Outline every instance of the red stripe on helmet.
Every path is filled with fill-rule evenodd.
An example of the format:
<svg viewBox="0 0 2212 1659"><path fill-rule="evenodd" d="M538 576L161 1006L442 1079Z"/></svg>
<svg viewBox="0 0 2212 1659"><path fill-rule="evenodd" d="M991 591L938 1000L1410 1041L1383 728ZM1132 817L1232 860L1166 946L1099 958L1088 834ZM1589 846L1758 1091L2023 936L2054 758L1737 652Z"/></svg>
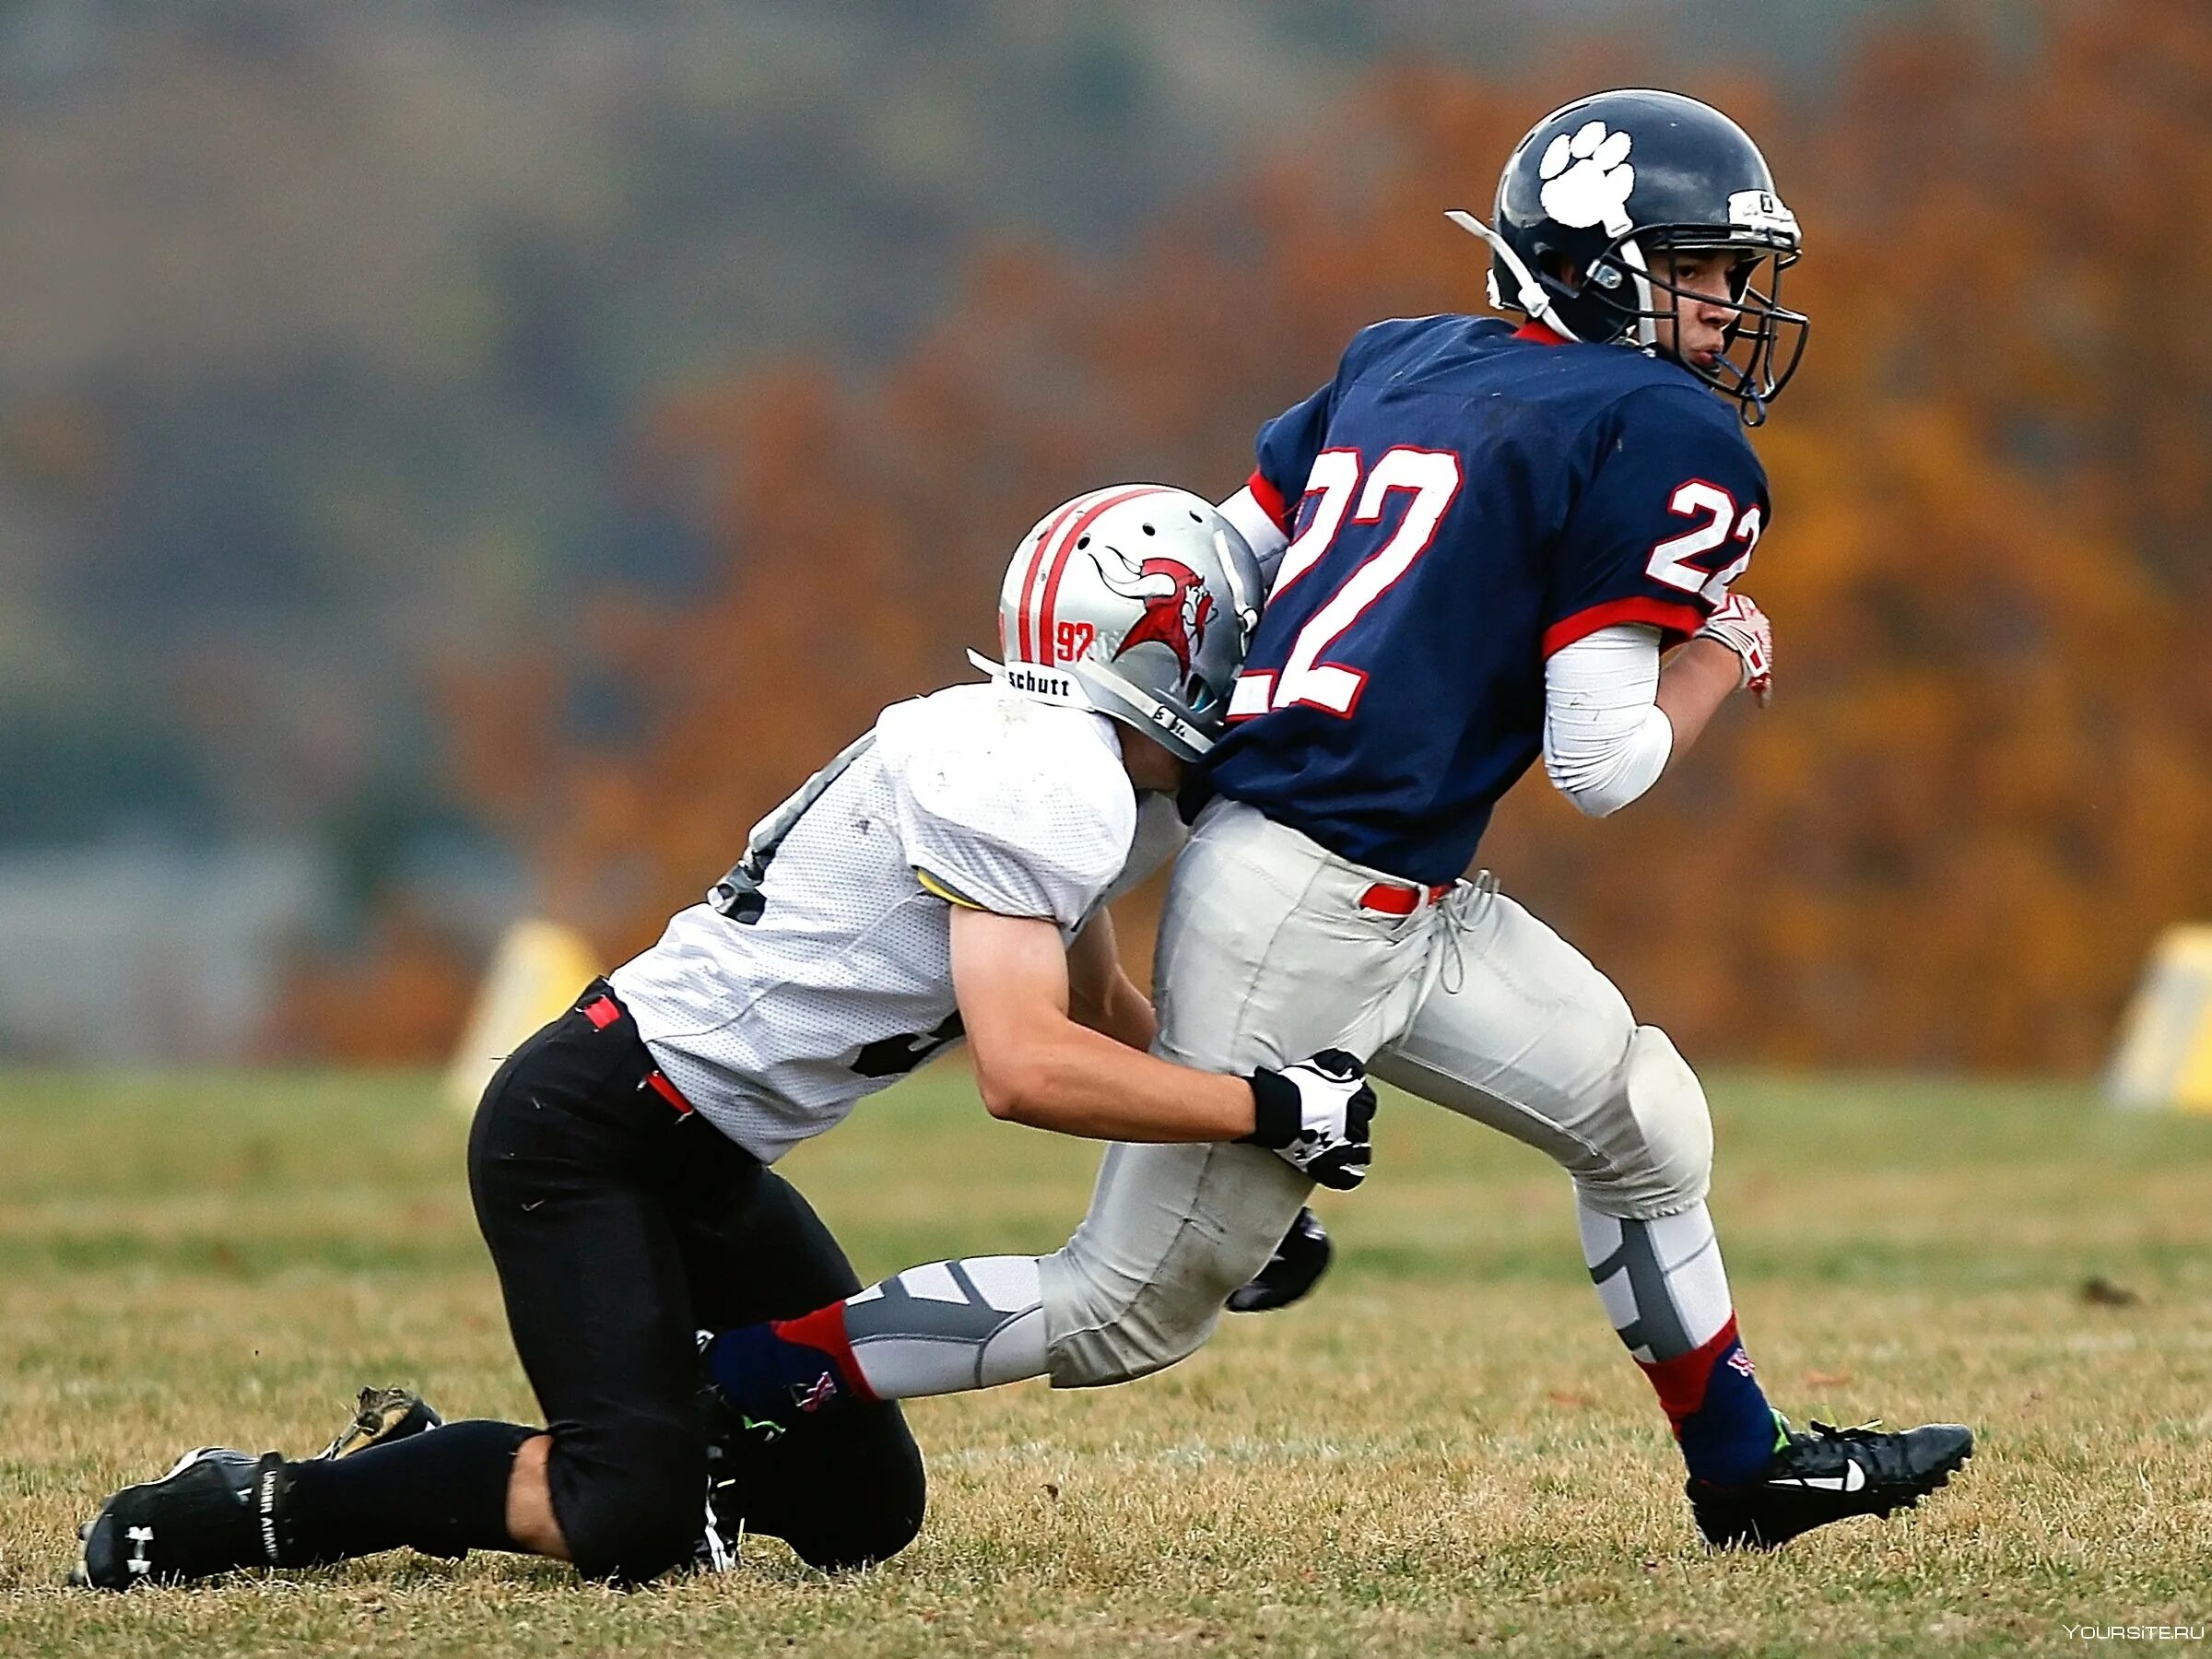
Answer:
<svg viewBox="0 0 2212 1659"><path fill-rule="evenodd" d="M1032 606L1046 552L1053 535L1066 520L1080 508L1084 498L1078 497L1060 509L1040 533L1024 578L1018 612L1018 660L1035 662L1031 622ZM1001 650L1006 651L1007 641L1001 640Z"/></svg>
<svg viewBox="0 0 2212 1659"><path fill-rule="evenodd" d="M1041 656L1031 659L1042 665L1052 665L1055 659L1053 634L1056 594L1070 552L1088 528L1102 513L1114 507L1150 493L1168 493L1164 487L1147 485L1120 490L1096 500L1063 533L1046 581L1038 616Z"/></svg>

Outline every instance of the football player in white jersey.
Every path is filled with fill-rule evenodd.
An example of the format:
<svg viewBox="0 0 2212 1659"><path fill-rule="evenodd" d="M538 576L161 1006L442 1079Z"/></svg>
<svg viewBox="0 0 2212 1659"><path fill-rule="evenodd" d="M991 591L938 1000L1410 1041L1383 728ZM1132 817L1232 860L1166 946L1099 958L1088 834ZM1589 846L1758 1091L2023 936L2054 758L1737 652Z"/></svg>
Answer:
<svg viewBox="0 0 2212 1659"><path fill-rule="evenodd" d="M912 1538L924 1506L923 1464L895 1404L873 1400L766 1435L719 1433L701 1389L697 1333L797 1314L860 1288L848 1262L803 1198L767 1166L964 1034L985 1106L996 1116L1077 1135L1133 1143L1246 1142L1314 1182L1348 1188L1365 1174L1373 1100L1356 1062L1339 1053L1228 1077L1155 1059L1152 1006L1121 971L1104 904L1170 855L1182 836L1170 797L1218 726L1257 618L1259 577L1244 541L1203 499L1155 485L1089 493L1052 513L1021 543L1004 589L1005 653L991 679L898 704L756 829L743 859L647 951L585 990L570 1012L523 1044L489 1084L470 1138L471 1191L546 1428L482 1420L449 1423L341 1457L296 1460L203 1447L157 1480L118 1491L85 1528L77 1581L102 1589L196 1579L244 1566L310 1566L405 1546L450 1556L482 1547L557 1556L596 1580L641 1582L699 1548L712 1439L721 1460L705 1522L783 1536L808 1563L830 1569L885 1559ZM962 1308L1030 1310L994 1324L982 1374L1022 1374L1041 1365L1045 1335L1027 1261L947 1277Z"/></svg>

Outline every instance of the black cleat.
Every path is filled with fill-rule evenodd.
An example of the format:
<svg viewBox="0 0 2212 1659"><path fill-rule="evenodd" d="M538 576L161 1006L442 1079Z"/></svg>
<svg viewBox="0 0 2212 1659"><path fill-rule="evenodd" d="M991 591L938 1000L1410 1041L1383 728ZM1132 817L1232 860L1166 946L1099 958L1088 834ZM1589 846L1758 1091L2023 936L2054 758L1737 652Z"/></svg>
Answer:
<svg viewBox="0 0 2212 1659"><path fill-rule="evenodd" d="M1311 1208L1302 1208L1269 1261L1250 1281L1231 1293L1226 1303L1228 1311L1241 1312L1273 1311L1288 1305L1306 1296L1329 1266L1334 1249L1326 1232Z"/></svg>
<svg viewBox="0 0 2212 1659"><path fill-rule="evenodd" d="M181 1583L243 1568L279 1564L282 1555L280 1526L288 1480L282 1453L271 1452L258 1458L229 1448L204 1447L186 1453L159 1479L118 1490L80 1532L81 1552L69 1582L81 1587L122 1591L139 1583Z"/></svg>
<svg viewBox="0 0 2212 1659"><path fill-rule="evenodd" d="M1789 1431L1759 1479L1744 1486L1722 1486L1692 1478L1685 1486L1699 1527L1708 1543L1717 1547L1771 1548L1817 1526L1864 1513L1883 1517L1912 1507L1946 1484L1973 1453L1971 1430L1957 1423L1926 1425L1901 1432L1879 1432L1875 1423L1843 1430L1814 1420L1808 1432Z"/></svg>

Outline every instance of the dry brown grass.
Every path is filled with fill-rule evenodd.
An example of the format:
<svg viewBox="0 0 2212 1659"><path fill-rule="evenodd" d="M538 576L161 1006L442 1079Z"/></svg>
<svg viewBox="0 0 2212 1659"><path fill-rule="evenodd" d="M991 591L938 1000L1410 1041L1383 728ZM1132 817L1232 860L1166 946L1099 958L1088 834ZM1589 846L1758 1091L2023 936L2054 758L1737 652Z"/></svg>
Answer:
<svg viewBox="0 0 2212 1659"><path fill-rule="evenodd" d="M1533 1156L1410 1102L1389 1107L1371 1186L1328 1207L1344 1254L1324 1295L1288 1314L1231 1320L1210 1350L1164 1376L1124 1389L1056 1396L1038 1384L914 1407L935 1484L923 1539L883 1571L834 1582L756 1542L737 1573L622 1594L579 1587L558 1568L489 1555L454 1566L400 1555L288 1579L105 1598L61 1590L74 1527L107 1489L206 1440L309 1449L362 1382L415 1382L451 1413L528 1414L461 1182L461 1130L421 1079L305 1076L243 1079L18 1077L0 1083L0 1650L9 1653L1107 1653L1164 1650L1262 1653L2004 1652L2082 1645L2068 1625L2190 1624L2211 1619L2212 1122L2114 1119L2071 1089L1722 1079L1720 1214L1748 1336L1776 1402L1798 1416L1960 1417L1979 1426L1983 1450L1960 1481L1910 1522L1837 1527L1771 1558L1710 1559L1693 1541L1663 1423L1583 1281L1562 1181ZM950 1250L1047 1248L1079 1213L1091 1159L1084 1147L989 1123L952 1071L924 1077L789 1164L869 1274ZM2127 1306L2084 1299L2095 1276L2140 1298Z"/></svg>

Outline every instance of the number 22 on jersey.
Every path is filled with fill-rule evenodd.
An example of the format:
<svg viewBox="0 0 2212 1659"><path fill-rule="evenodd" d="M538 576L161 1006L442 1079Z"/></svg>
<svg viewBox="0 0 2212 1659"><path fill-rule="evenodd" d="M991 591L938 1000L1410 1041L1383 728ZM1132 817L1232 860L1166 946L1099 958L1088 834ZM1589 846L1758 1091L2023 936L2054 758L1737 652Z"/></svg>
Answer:
<svg viewBox="0 0 2212 1659"><path fill-rule="evenodd" d="M1395 531L1352 571L1300 628L1279 673L1253 671L1239 677L1229 714L1234 720L1300 703L1347 718L1353 714L1367 679L1366 672L1328 659L1328 653L1347 631L1404 578L1429 547L1464 482L1460 458L1455 453L1401 446L1388 450L1363 474L1361 457L1355 449L1326 449L1315 456L1305 493L1318 499L1305 528L1286 549L1268 599L1271 606L1324 558L1349 516L1354 524L1378 524L1394 491L1411 494Z"/></svg>

